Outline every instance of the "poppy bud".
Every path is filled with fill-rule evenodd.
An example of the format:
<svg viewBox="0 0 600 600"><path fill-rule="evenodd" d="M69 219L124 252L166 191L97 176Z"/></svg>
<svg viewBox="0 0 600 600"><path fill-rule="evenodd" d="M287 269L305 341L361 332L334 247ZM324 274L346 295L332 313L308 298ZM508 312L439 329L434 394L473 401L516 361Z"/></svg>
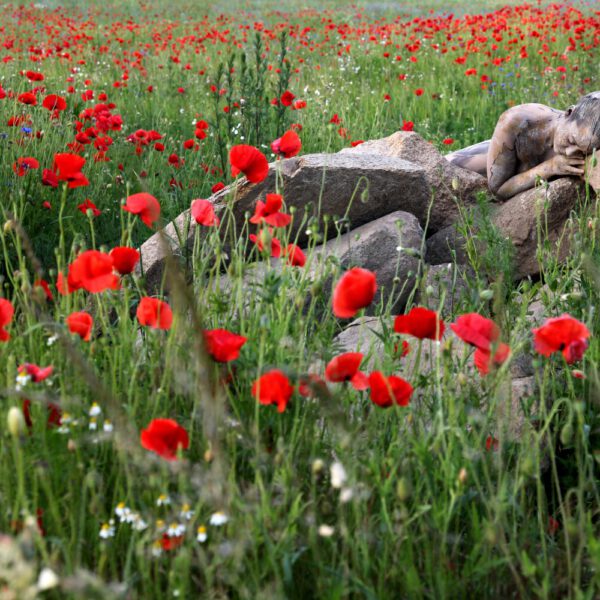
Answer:
<svg viewBox="0 0 600 600"><path fill-rule="evenodd" d="M7 417L7 423L8 429L11 435L15 437L18 437L23 434L26 428L26 423L22 411L17 407L11 407L8 412Z"/></svg>
<svg viewBox="0 0 600 600"><path fill-rule="evenodd" d="M482 300L490 300L493 298L494 294L493 290L487 289L480 291L479 295Z"/></svg>
<svg viewBox="0 0 600 600"><path fill-rule="evenodd" d="M396 491L398 498L401 502L404 502L410 498L412 490L412 487L410 483L406 478L402 477L398 482L396 487Z"/></svg>
<svg viewBox="0 0 600 600"><path fill-rule="evenodd" d="M459 483L464 485L466 483L468 475L467 472L466 468L462 467L460 471L459 470L458 479Z"/></svg>
<svg viewBox="0 0 600 600"><path fill-rule="evenodd" d="M321 472L323 469L325 465L324 466L324 461L321 459L315 459L312 464L312 470L313 474L317 474Z"/></svg>

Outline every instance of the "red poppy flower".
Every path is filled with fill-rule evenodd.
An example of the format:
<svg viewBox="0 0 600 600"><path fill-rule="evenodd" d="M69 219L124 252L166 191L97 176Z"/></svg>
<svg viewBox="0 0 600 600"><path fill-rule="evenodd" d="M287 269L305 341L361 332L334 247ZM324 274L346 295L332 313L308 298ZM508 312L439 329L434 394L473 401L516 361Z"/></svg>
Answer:
<svg viewBox="0 0 600 600"><path fill-rule="evenodd" d="M325 371L325 377L327 381L334 382L350 382L355 389L360 390L368 389L369 385L367 376L363 372L359 371L360 364L363 358L363 353L358 353L349 352L334 357L327 365Z"/></svg>
<svg viewBox="0 0 600 600"><path fill-rule="evenodd" d="M80 203L77 207L84 215L88 215L87 214L88 209L92 211L92 215L95 217L99 216L102 213L90 199L86 199L83 203Z"/></svg>
<svg viewBox="0 0 600 600"><path fill-rule="evenodd" d="M397 333L410 335L420 339L426 339L439 340L442 338L445 328L443 321L438 316L436 312L422 307L414 307L408 314L397 316L394 323L394 331Z"/></svg>
<svg viewBox="0 0 600 600"><path fill-rule="evenodd" d="M562 352L567 363L570 364L579 360L583 357L588 345L588 340L590 333L585 324L567 314L564 314L559 317L547 319L541 327L533 329L535 350L544 356L548 356L555 352Z"/></svg>
<svg viewBox="0 0 600 600"><path fill-rule="evenodd" d="M216 329L212 330L206 330L203 332L207 347L207 351L216 362L228 362L237 359L239 356L240 350L247 340L246 337L235 334L224 329Z"/></svg>
<svg viewBox="0 0 600 600"><path fill-rule="evenodd" d="M113 273L113 260L111 256L96 250L89 250L82 253L73 261L69 267L69 278L76 286L81 287L89 292L94 293L102 292L107 289L117 289L119 286L119 277Z"/></svg>
<svg viewBox="0 0 600 600"><path fill-rule="evenodd" d="M184 540L184 536L170 536L164 532L160 540L160 547L165 551L171 551L181 546Z"/></svg>
<svg viewBox="0 0 600 600"><path fill-rule="evenodd" d="M66 323L70 332L78 335L85 341L90 341L93 323L93 317L87 312L82 311L80 312L72 312L66 319Z"/></svg>
<svg viewBox="0 0 600 600"><path fill-rule="evenodd" d="M0 341L4 342L10 340L10 334L4 329L12 320L14 313L14 308L12 304L9 300L0 297Z"/></svg>
<svg viewBox="0 0 600 600"><path fill-rule="evenodd" d="M32 169L36 169L40 166L38 160L32 157L22 157L17 159L15 163L13 163L12 168L15 173L20 177L24 176L28 172Z"/></svg>
<svg viewBox="0 0 600 600"><path fill-rule="evenodd" d="M291 92L288 90L281 95L280 100L282 104L282 105L287 107L291 106L294 99L295 99L295 95Z"/></svg>
<svg viewBox="0 0 600 600"><path fill-rule="evenodd" d="M42 73L29 70L25 72L26 77L31 81L42 81L44 80L44 76Z"/></svg>
<svg viewBox="0 0 600 600"><path fill-rule="evenodd" d="M487 436L485 443L485 448L488 452L491 451L497 451L499 447L499 440L492 436Z"/></svg>
<svg viewBox="0 0 600 600"><path fill-rule="evenodd" d="M209 227L214 226L218 226L220 223L220 219L215 215L214 206L209 200L203 199L197 199L192 201L191 208L191 215L198 224Z"/></svg>
<svg viewBox="0 0 600 600"><path fill-rule="evenodd" d="M175 421L171 419L158 418L151 421L146 429L142 430L140 436L140 440L142 447L159 455L167 460L172 461L177 459L177 455L180 448L184 450L189 449L189 437L186 430Z"/></svg>
<svg viewBox="0 0 600 600"><path fill-rule="evenodd" d="M42 184L46 186L54 187L58 187L58 178L55 172L49 169L44 169L42 175Z"/></svg>
<svg viewBox="0 0 600 600"><path fill-rule="evenodd" d="M34 281L34 287L38 287L42 289L44 293L47 300L48 301L53 301L54 298L51 290L49 286L48 282L43 279L39 279Z"/></svg>
<svg viewBox="0 0 600 600"><path fill-rule="evenodd" d="M136 265L140 258L140 254L137 249L129 247L114 247L109 254L113 261L113 265L115 269L119 274L124 275L132 273Z"/></svg>
<svg viewBox="0 0 600 600"><path fill-rule="evenodd" d="M459 317L456 321L449 326L457 336L465 342L483 350L489 352L493 343L498 340L500 333L498 326L491 320L476 313L469 313Z"/></svg>
<svg viewBox="0 0 600 600"><path fill-rule="evenodd" d="M505 362L509 357L511 353L510 347L507 344L500 342L492 359L491 352L478 348L475 350L474 357L474 363L476 367L481 375L487 375L489 372L492 365L499 366Z"/></svg>
<svg viewBox="0 0 600 600"><path fill-rule="evenodd" d="M157 329L169 330L171 326L173 317L169 304L156 298L148 297L143 297L138 306L136 313L137 318L141 325Z"/></svg>
<svg viewBox="0 0 600 600"><path fill-rule="evenodd" d="M360 309L369 305L372 301L377 290L376 277L374 273L368 270L356 267L346 272L339 280L333 292L333 312L336 317L343 318L353 317Z"/></svg>
<svg viewBox="0 0 600 600"><path fill-rule="evenodd" d="M306 256L302 250L296 245L292 243L288 244L283 253L287 260L287 264L294 266L303 267L306 263Z"/></svg>
<svg viewBox="0 0 600 600"><path fill-rule="evenodd" d="M308 398L315 396L315 391L320 391L324 393L328 390L325 382L322 378L315 374L308 374L299 378L298 393L302 396Z"/></svg>
<svg viewBox="0 0 600 600"><path fill-rule="evenodd" d="M54 162L53 169L56 174L59 181L67 181L69 189L88 185L89 181L81 171L86 162L86 159L76 154L64 153L60 153L54 155Z"/></svg>
<svg viewBox="0 0 600 600"><path fill-rule="evenodd" d="M36 95L34 93L30 92L25 92L18 95L17 100L22 103L28 105L36 105L37 103Z"/></svg>
<svg viewBox="0 0 600 600"><path fill-rule="evenodd" d="M144 224L151 228L152 228L154 223L160 218L160 205L157 199L148 193L142 192L127 197L126 204L121 208L128 212L139 215Z"/></svg>
<svg viewBox="0 0 600 600"><path fill-rule="evenodd" d="M403 378L392 375L387 377L378 371L374 371L369 377L370 395L372 402L381 407L390 407L395 403L401 406L408 406L414 388L406 381Z"/></svg>
<svg viewBox="0 0 600 600"><path fill-rule="evenodd" d="M271 148L274 153L279 155L280 154L284 156L284 158L290 158L295 156L300 152L302 145L299 137L294 130L290 130L283 134L283 136L275 140L271 144Z"/></svg>
<svg viewBox="0 0 600 600"><path fill-rule="evenodd" d="M211 189L211 193L215 194L225 188L225 184L222 182L218 182L214 184Z"/></svg>
<svg viewBox="0 0 600 600"><path fill-rule="evenodd" d="M454 143L454 139L450 138L446 138L441 142L445 145L452 145Z"/></svg>
<svg viewBox="0 0 600 600"><path fill-rule="evenodd" d="M282 207L283 199L280 194L266 194L265 202L258 200L256 206L254 215L249 219L250 223L257 224L264 222L274 227L286 227L291 221L291 216L284 213L280 212Z"/></svg>
<svg viewBox="0 0 600 600"><path fill-rule="evenodd" d="M62 411L58 405L50 401L47 406L47 428L60 427L62 423ZM30 411L31 401L28 399L24 399L22 405L23 416L27 427L31 428L33 424Z"/></svg>
<svg viewBox="0 0 600 600"><path fill-rule="evenodd" d="M25 373L31 377L31 381L35 383L41 382L48 378L53 372L53 366L43 367L39 367L38 365L31 363L24 363L18 367L18 373Z"/></svg>
<svg viewBox="0 0 600 600"><path fill-rule="evenodd" d="M55 94L52 94L45 97L41 105L48 110L53 111L64 111L67 106L66 102L64 98Z"/></svg>
<svg viewBox="0 0 600 600"><path fill-rule="evenodd" d="M276 404L278 412L283 412L286 408L294 389L286 375L280 370L274 369L262 375L257 381L253 383L251 394L262 404L265 405Z"/></svg>
<svg viewBox="0 0 600 600"><path fill-rule="evenodd" d="M414 130L414 123L411 121L407 121L403 120L402 131L409 131L409 132Z"/></svg>
<svg viewBox="0 0 600 600"><path fill-rule="evenodd" d="M271 257L278 258L281 256L281 244L279 240L272 236L271 227L268 230L264 229L260 231L259 236L252 234L249 235L249 239L255 244L260 252L263 252L266 244L270 244L271 252Z"/></svg>
<svg viewBox="0 0 600 600"><path fill-rule="evenodd" d="M234 178L241 172L245 175L248 180L253 183L259 183L267 177L269 166L266 158L262 152L253 146L241 144L232 147L229 154L229 158L231 165L231 173Z"/></svg>

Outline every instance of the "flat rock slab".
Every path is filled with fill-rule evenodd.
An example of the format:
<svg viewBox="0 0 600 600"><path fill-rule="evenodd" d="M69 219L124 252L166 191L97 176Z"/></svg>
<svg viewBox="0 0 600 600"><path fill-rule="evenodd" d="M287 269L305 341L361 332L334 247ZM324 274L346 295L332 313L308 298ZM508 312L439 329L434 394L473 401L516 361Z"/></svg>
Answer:
<svg viewBox="0 0 600 600"><path fill-rule="evenodd" d="M399 210L424 217L423 212L429 201L429 189L424 169L403 159L386 156L363 154L312 154L283 160L270 164L267 178L259 184L252 184L243 178L212 196L210 200L222 222L220 230L236 239L247 225L247 216L254 213L257 200L264 199L265 195L279 190L283 195L287 210L296 207L290 235L301 247L308 241L305 231L308 219L318 219L320 232L329 239L338 233L332 222L325 231L323 217L327 215L335 219L341 219L355 228ZM185 231L189 216L188 210L165 228L164 232L155 234L144 243L140 249L148 289L155 289L159 287L166 257L170 251L177 251L180 246L191 248L196 229L194 222ZM176 236L175 226L181 232Z"/></svg>

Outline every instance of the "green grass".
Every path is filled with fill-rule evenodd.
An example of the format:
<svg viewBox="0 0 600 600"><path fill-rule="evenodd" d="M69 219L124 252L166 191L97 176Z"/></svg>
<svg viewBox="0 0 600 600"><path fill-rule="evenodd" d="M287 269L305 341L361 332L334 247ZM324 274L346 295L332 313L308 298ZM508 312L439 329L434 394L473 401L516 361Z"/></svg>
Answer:
<svg viewBox="0 0 600 600"><path fill-rule="evenodd" d="M42 593L52 598L510 598L594 598L599 594L598 489L599 425L598 209L592 193L573 216L573 252L563 265L540 239L539 258L544 276L509 284L510 257L492 226L484 230L490 251L469 248L472 267L459 313L476 312L494 318L514 352L532 356L538 392L521 407L526 417L518 437L507 427L509 363L483 378L471 369L472 357L455 336L440 345L410 339L413 354L431 349L436 359L430 372L394 355L393 316L383 304L374 310L387 329L384 352L372 357L372 368L405 377L416 389L410 406L383 410L346 384L331 385L310 400L295 392L285 412L258 404L251 394L252 383L270 368L282 369L294 384L339 353L333 340L346 323L332 314L327 287L344 272L334 261L313 281L302 268L273 265L251 248L246 229L236 237L211 227L188 254L183 271L170 263L167 299L175 315L169 332L140 327L134 313L145 288L142 276L124 276L121 290L60 295L54 287L56 276L84 249L141 244L151 231L119 207L125 196L145 190L160 200L163 224L188 208L193 198L208 198L216 181L231 182L227 153L234 143L257 144L270 158L269 143L295 123L301 125L302 153L335 152L355 141L387 136L411 120L416 131L444 152L490 137L499 115L511 105L533 101L564 107L598 87L597 49L579 46L592 43L598 17L585 5L581 24L565 11L513 12L456 24L456 31L424 32L382 6L367 6L361 17L338 2L325 16L286 6L286 15L270 12L271 4L242 5L264 18L266 31L255 33L251 17L224 6L201 7L152 5L105 3L84 17L69 3L67 12L0 7L5 36L16 44L0 49L2 87L18 94L34 87L19 71L42 70L47 93L64 94L69 108L55 121L42 106L25 107L10 96L0 101L0 195L3 293L17 308L8 343L0 343L1 410L4 415L30 398L32 427L12 436L16 422L0 427L0 585L26 599L43 567L53 568L61 587ZM93 162L94 148L83 148L89 187L52 189L41 184L41 171L72 142L78 117L103 91L123 119L123 130L111 132L110 162ZM558 355L545 358L534 352L527 307L541 297L547 318L567 312L587 324L592 336L583 360L571 367ZM173 418L189 432L190 448L170 463L140 447L140 432L154 418ZM236 361L220 366L207 355L201 329L225 328L249 338ZM81 309L94 315L94 331L89 344L68 333L64 318ZM141 127L163 133L164 153L146 147L138 157L127 137ZM26 362L55 368L49 382L16 386L18 366ZM156 543L171 523L184 524L182 545L158 553ZM183 140L194 138L194 120L206 119L209 133L197 152L183 149ZM289 88L307 108L278 110L269 102ZM19 178L12 171L13 162L23 155L38 158L41 168ZM265 261L264 281L250 287L242 276L253 260ZM423 8L485 11L498 5L431 2ZM114 512L122 502L148 524L138 532ZM45 302L31 285L41 275L51 283L55 302ZM63 412L61 428L46 427L48 402L59 404ZM281 29L312 27L306 46L293 37L281 38ZM20 113L31 116L32 135L4 123ZM40 64L31 62L29 47L45 48L63 46ZM76 207L88 197L103 211L96 219L81 213ZM332 485L331 467L341 463L347 476L341 489ZM80 99L86 77L97 96L91 103ZM127 66L127 87L112 87L122 76L123 59L141 63ZM173 151L186 160L180 169L166 163ZM209 523L217 510L229 515L224 526ZM103 540L100 529L113 519L115 535ZM222 42L189 40L219 31ZM579 48L560 58L574 34ZM206 542L196 541L198 526L206 526ZM465 43L475 38L479 51L467 53ZM314 244L324 230L310 223ZM490 435L499 440L497 449L485 449ZM169 495L169 505L156 505L160 495ZM251 25L245 40L239 25ZM418 51L405 48L420 39ZM89 415L95 402L102 413Z"/></svg>

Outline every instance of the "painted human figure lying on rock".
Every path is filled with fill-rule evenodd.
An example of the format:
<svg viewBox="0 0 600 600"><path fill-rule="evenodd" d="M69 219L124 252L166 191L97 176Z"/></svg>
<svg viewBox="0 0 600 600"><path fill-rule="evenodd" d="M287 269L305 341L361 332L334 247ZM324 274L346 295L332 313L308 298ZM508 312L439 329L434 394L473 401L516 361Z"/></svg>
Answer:
<svg viewBox="0 0 600 600"><path fill-rule="evenodd" d="M583 175L585 159L595 149L600 149L600 90L583 96L577 104L564 111L557 110L541 104L531 103L514 106L500 116L491 139L446 155L449 161L463 168L477 172L487 177L490 190L501 199L507 199L523 191L534 187L538 178L548 180L554 177Z"/></svg>

